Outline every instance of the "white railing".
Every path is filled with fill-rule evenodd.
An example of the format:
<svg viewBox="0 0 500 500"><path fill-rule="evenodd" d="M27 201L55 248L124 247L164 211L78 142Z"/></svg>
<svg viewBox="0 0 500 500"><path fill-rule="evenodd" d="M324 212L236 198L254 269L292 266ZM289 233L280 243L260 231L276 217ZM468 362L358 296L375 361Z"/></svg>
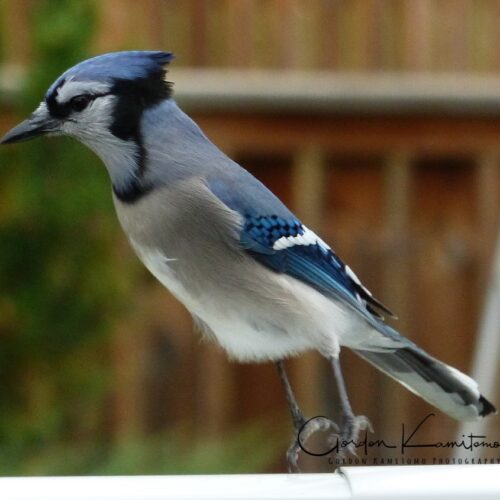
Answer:
<svg viewBox="0 0 500 500"><path fill-rule="evenodd" d="M303 500L342 499L363 500L390 499L427 500L437 499L474 500L500 499L500 465L454 465L442 466L342 467L336 473L310 474L152 476L43 477L0 478L0 499L7 500L186 500Z"/></svg>

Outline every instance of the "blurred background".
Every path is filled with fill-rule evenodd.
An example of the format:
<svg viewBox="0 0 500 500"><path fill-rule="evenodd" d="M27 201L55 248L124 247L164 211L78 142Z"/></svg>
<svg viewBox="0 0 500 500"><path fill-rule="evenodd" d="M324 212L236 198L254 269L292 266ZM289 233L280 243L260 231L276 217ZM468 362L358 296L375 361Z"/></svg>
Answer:
<svg viewBox="0 0 500 500"><path fill-rule="evenodd" d="M211 139L270 187L333 247L378 297L400 316L396 327L435 356L468 373L475 372L489 391L486 395L499 406L498 352L489 338L498 338L498 322L485 326L487 295L493 296L492 273L500 203L500 2L493 0L141 0L0 0L0 135L33 110L53 80L68 67L97 53L128 49L163 49L177 54L169 73L179 102L197 120ZM79 144L60 137L0 149L0 474L118 474L282 471L292 427L274 364L240 365L228 361L217 347L200 341L187 312L143 269L127 244L114 215L107 176L98 159ZM369 416L375 429L374 439L400 440L402 422L412 430L432 408L345 350L341 357L354 411ZM312 353L288 363L292 384L307 415L335 414L332 378L327 362ZM420 442L447 441L464 432L485 433L490 440L499 439L499 417L491 418L487 429L471 423L463 428L439 413L419 431ZM403 457L418 460L451 457L452 450L412 449ZM303 460L306 471L333 470L326 457ZM496 450L459 451L460 458L499 458ZM370 449L367 460L402 457L398 450ZM491 360L473 368L480 345Z"/></svg>

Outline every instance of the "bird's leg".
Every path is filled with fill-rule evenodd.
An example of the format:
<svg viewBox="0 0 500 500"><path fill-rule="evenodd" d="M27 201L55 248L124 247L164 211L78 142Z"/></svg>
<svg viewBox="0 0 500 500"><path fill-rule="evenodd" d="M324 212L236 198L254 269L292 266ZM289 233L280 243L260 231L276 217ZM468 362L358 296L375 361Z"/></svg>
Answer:
<svg viewBox="0 0 500 500"><path fill-rule="evenodd" d="M277 367L285 392L287 401L291 414L294 426L296 430L300 429L304 424L306 420L300 408L294 395L287 375L285 369L283 360L276 363Z"/></svg>
<svg viewBox="0 0 500 500"><path fill-rule="evenodd" d="M338 433L338 428L335 422L324 417L319 417L307 421L299 407L296 399L294 395L286 373L283 361L277 361L278 372L285 390L286 397L291 414L293 423L295 429L295 433L287 453L288 472L301 472L298 463L298 459L299 453L303 446L312 434L318 431L323 431L331 429Z"/></svg>
<svg viewBox="0 0 500 500"><path fill-rule="evenodd" d="M338 357L331 357L330 360L334 374L340 404L341 420L341 426L339 435L341 447L338 449L346 448L351 454L356 455L356 445L358 438L359 432L367 429L373 432L372 426L369 420L366 416L355 416L352 410L348 397L339 359Z"/></svg>

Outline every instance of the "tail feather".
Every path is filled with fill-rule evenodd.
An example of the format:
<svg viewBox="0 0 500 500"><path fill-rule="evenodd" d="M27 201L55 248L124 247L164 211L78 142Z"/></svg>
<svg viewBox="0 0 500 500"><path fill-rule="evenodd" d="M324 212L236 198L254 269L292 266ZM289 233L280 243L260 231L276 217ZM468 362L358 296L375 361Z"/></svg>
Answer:
<svg viewBox="0 0 500 500"><path fill-rule="evenodd" d="M474 380L452 367L432 357L416 346L411 345L394 351L380 352L361 350L354 350L357 354L422 398L448 415L458 420L474 420L496 412L495 407L479 393L478 386Z"/></svg>

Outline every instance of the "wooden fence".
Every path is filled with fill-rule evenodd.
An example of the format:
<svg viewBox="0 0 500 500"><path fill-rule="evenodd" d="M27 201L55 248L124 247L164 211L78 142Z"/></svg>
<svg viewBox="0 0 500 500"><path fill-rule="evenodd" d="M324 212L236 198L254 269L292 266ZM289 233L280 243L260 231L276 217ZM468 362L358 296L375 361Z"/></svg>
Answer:
<svg viewBox="0 0 500 500"><path fill-rule="evenodd" d="M500 56L497 49L500 38L497 27L500 16L500 4L494 0L335 0L148 0L140 2L132 0L104 0L97 3L101 28L95 42L96 52L128 48L160 48L174 51L178 56L178 64L189 66L329 69L344 71L431 71L475 72L496 71L500 68ZM38 0L4 0L1 7L4 13L2 31L4 52L8 60L27 62L36 51L30 42L30 31L26 29L30 14Z"/></svg>

